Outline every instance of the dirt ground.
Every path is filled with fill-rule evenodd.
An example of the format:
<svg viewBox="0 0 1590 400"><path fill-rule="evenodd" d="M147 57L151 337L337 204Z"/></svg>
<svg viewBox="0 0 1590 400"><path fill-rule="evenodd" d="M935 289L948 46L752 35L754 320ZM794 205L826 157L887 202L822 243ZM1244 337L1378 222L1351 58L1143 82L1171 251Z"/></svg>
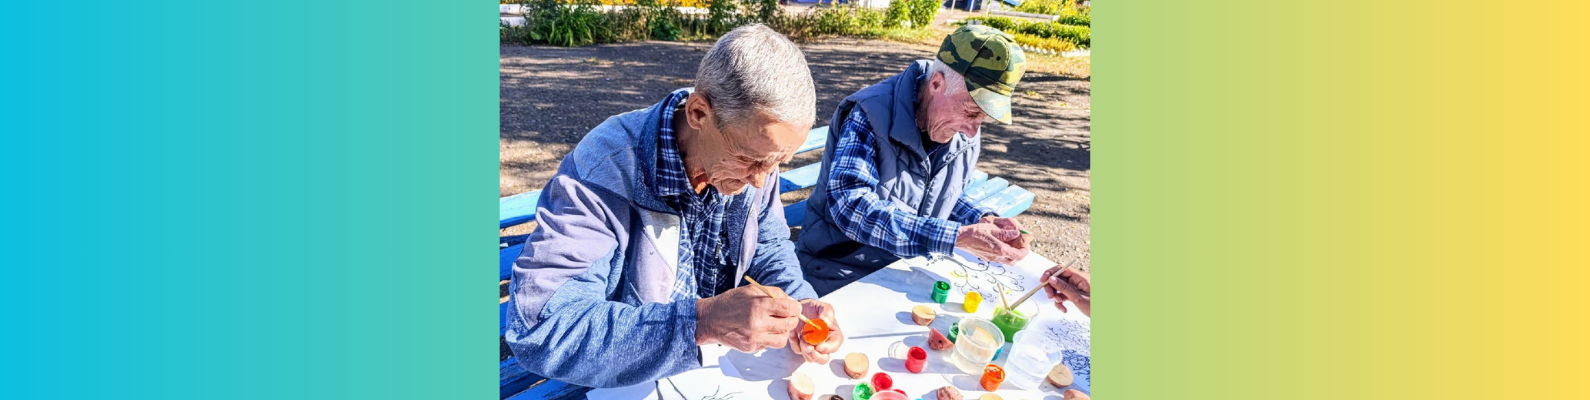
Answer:
<svg viewBox="0 0 1590 400"><path fill-rule="evenodd" d="M610 116L651 105L673 89L690 86L697 62L711 43L643 42L573 48L501 46L500 147L500 193L505 196L538 189L548 180L562 158L587 131ZM1031 68L1017 88L1012 126L986 122L979 168L1035 192L1037 198L1030 209L1016 218L1035 236L1035 251L1051 259L1089 270L1090 176L1090 83L1085 75L1055 73L1053 68ZM841 98L902 70L913 60L929 58L937 46L873 40L836 39L801 43L815 80L818 97L818 126L826 125ZM820 161L820 150L803 154L784 166L785 170ZM1043 60L1049 56L1029 55L1037 65L1076 64L1068 60ZM786 204L806 198L810 189L784 194ZM511 228L503 233L527 233L533 225Z"/></svg>

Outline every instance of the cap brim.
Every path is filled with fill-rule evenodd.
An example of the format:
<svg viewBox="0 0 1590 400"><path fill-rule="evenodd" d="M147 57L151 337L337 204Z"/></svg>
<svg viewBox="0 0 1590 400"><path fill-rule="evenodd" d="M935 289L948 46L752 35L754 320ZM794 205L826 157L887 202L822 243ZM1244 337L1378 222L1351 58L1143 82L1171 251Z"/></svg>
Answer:
<svg viewBox="0 0 1590 400"><path fill-rule="evenodd" d="M1011 124L1011 97L1007 95L1003 95L983 88L979 88L970 91L971 96L985 114L997 121L1003 124Z"/></svg>

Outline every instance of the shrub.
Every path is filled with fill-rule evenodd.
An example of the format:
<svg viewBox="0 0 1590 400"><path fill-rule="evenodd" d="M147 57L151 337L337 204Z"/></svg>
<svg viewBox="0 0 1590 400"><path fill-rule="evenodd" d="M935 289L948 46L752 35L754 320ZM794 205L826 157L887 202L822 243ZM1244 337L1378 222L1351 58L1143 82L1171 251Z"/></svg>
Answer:
<svg viewBox="0 0 1590 400"><path fill-rule="evenodd" d="M928 32L922 28L932 23L940 6L939 0L900 0L892 3L887 10L850 6L820 7L799 15L787 15L775 0L524 0L526 26L500 28L500 40L505 43L542 44L577 46L599 43L653 39L674 40L711 38L748 23L763 23L792 38L840 35L847 36L899 38L903 40L916 40ZM672 7L682 2L703 6L707 11L702 14L685 14ZM621 2L635 6L603 11L594 5L599 3ZM901 29L908 20L913 29Z"/></svg>
<svg viewBox="0 0 1590 400"><path fill-rule="evenodd" d="M913 28L923 28L929 26L935 18L937 14L942 6L942 1L938 0L896 0L897 1L910 2L909 19Z"/></svg>
<svg viewBox="0 0 1590 400"><path fill-rule="evenodd" d="M1038 14L1057 15L1061 15L1062 10L1071 7L1073 0L1026 0L1014 8L1015 11Z"/></svg>
<svg viewBox="0 0 1590 400"><path fill-rule="evenodd" d="M1024 34L1042 38L1064 40L1070 42L1077 48L1086 48L1090 46L1090 30L1089 26L1069 25L1051 21L1041 22L1029 22L1022 20L994 16L986 17L979 16L967 18L963 23L977 22L1012 34Z"/></svg>
<svg viewBox="0 0 1590 400"><path fill-rule="evenodd" d="M608 26L607 15L601 12L591 3L560 4L554 0L539 0L533 3L527 3L525 32L521 36L531 42L539 42L562 46L580 46L609 41L612 33Z"/></svg>
<svg viewBox="0 0 1590 400"><path fill-rule="evenodd" d="M914 2L909 0L899 0L895 1L891 1L885 12L884 26L888 28L896 28L901 26L903 22L910 20L911 12Z"/></svg>
<svg viewBox="0 0 1590 400"><path fill-rule="evenodd" d="M1076 44L1062 39L1047 38L1018 33L1013 35L1016 43L1026 46L1041 49L1052 51L1056 53L1077 50Z"/></svg>
<svg viewBox="0 0 1590 400"><path fill-rule="evenodd" d="M1090 14L1071 14L1069 15L1061 15L1055 22L1068 25L1090 26Z"/></svg>

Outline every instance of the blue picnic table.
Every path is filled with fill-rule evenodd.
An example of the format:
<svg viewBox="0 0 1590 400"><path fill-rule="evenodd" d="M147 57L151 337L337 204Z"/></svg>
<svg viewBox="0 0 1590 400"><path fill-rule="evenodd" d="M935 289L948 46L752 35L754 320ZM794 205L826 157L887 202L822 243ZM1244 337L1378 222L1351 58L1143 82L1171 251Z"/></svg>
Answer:
<svg viewBox="0 0 1590 400"><path fill-rule="evenodd" d="M513 356L500 361L500 396L504 399L581 399L589 389L539 377L524 371ZM966 187L965 195L980 204L993 210L1002 217L1013 217L1029 209L1036 197L1033 193L1000 177L992 177L980 169L972 175ZM534 221L541 190L535 190L499 198L499 228L504 229ZM820 174L821 161L780 172L780 193L786 193L814 187ZM501 280L509 280L513 263L522 251L527 234L500 236L499 245L500 256L499 275ZM826 144L829 126L812 128L797 153L804 153L822 148ZM784 206L785 216L790 226L799 225L807 209L806 199ZM506 332L506 323L511 302L502 301L499 307L499 336Z"/></svg>

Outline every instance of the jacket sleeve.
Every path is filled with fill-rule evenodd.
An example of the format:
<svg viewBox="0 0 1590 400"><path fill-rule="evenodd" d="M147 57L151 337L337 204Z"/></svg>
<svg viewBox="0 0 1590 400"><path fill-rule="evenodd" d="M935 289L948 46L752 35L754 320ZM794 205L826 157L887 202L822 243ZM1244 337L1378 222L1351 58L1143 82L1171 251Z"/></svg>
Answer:
<svg viewBox="0 0 1590 400"><path fill-rule="evenodd" d="M549 182L542 195L537 213L538 227L528 239L524 252L513 266L512 291L515 310L504 338L527 372L574 384L593 387L617 387L652 381L700 366L699 349L695 343L696 308L694 300L634 305L611 300L622 286L624 266L613 264L624 224L620 219L629 216L627 201L586 186L562 173Z"/></svg>
<svg viewBox="0 0 1590 400"><path fill-rule="evenodd" d="M963 195L958 198L952 212L951 219L963 225L976 224L983 216L990 215L999 215L992 209L979 205L975 201Z"/></svg>

